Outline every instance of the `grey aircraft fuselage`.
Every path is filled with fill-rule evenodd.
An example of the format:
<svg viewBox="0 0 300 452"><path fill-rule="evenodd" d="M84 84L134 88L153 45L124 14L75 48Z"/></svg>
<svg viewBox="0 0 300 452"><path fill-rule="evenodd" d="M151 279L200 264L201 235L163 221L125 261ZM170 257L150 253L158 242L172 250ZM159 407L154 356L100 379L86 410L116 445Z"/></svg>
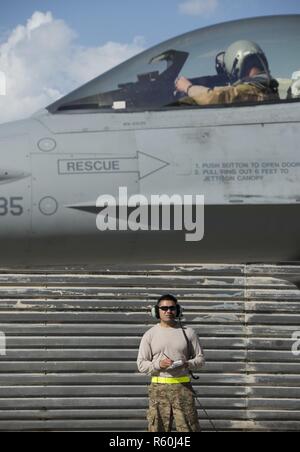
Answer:
<svg viewBox="0 0 300 452"><path fill-rule="evenodd" d="M300 16L280 16L237 21L191 33L164 43L104 75L26 120L0 125L0 265L22 267L40 265L88 265L128 263L201 263L300 262L300 161L299 157L300 129L300 102L285 100L286 84L293 70L298 68L298 39L292 38L299 33ZM199 62L210 64L210 54L242 36L257 36L264 46L272 45L274 36L280 34L285 53L274 40L274 50L268 49L277 78L281 80L282 102L235 106L231 105L202 108L187 106L171 107L175 80L181 70L197 76ZM186 241L186 230L143 227L101 231L97 227L99 208L97 202L98 196L111 195L120 206L119 189L125 186L129 197L142 194L148 201L153 195L204 196L204 238L198 241ZM159 64L167 61L167 69L161 73L148 68L148 64ZM201 79L209 83L216 80L216 76ZM275 49L283 59L276 64ZM160 101L168 108L156 108Z"/></svg>
<svg viewBox="0 0 300 452"><path fill-rule="evenodd" d="M27 120L0 126L1 167L0 180L0 264L21 266L49 264L67 265L130 262L134 263L259 262L298 261L300 256L300 185L297 168L300 133L300 103L284 105L262 105L239 108L182 110L162 112L116 113L106 114L88 113L84 114L64 113L53 115L46 110ZM127 187L129 194L205 194L205 234L203 240L196 242L185 242L184 231L113 231L101 232L97 229L95 207L98 196L105 194L117 195L120 186Z"/></svg>

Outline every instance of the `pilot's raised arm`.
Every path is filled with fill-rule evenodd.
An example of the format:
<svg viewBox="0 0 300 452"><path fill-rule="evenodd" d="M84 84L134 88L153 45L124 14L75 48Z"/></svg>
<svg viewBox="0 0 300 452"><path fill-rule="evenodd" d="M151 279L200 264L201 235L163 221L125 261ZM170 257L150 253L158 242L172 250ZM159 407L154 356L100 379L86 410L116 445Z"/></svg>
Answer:
<svg viewBox="0 0 300 452"><path fill-rule="evenodd" d="M183 93L195 103L199 105L228 104L242 102L255 102L279 99L278 90L278 82L271 77L268 62L264 53L258 45L249 41L238 41L230 46L224 56L224 69L230 81L230 85L218 87L212 89L203 86L195 85L185 77L181 77L175 81L176 90Z"/></svg>

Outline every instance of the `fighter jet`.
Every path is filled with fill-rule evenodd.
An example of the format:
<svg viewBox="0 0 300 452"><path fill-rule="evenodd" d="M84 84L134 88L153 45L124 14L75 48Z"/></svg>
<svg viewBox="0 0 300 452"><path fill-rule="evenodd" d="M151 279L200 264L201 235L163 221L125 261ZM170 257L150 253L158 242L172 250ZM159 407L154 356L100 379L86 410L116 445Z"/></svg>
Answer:
<svg viewBox="0 0 300 452"><path fill-rule="evenodd" d="M0 126L0 266L60 265L90 265L120 263L205 263L291 262L300 260L300 114L299 93L300 15L265 17L235 21L197 30L159 44L93 80L25 120ZM252 42L263 51L268 70L278 87L278 99L203 105L195 103L185 94L176 90L176 80L183 75L192 85L203 86L210 90L233 85L226 64L229 46L239 42ZM232 65L236 69L248 55L242 48L233 58Z"/></svg>

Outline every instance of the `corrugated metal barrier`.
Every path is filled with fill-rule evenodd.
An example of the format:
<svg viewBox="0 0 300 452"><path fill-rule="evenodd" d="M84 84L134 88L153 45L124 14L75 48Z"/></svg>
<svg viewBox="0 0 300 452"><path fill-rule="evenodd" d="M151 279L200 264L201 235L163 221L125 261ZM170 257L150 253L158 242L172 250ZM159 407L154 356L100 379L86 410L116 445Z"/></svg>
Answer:
<svg viewBox="0 0 300 452"><path fill-rule="evenodd" d="M170 291L178 296L184 306L186 323L197 331L205 350L207 364L195 385L200 400L218 430L244 431L261 430L300 430L300 358L298 354L297 331L300 339L300 293L294 284L300 280L300 266L227 265L113 267L101 268L89 273L78 270L42 271L15 272L0 271L0 337L3 346L6 337L6 351L0 349L0 431L20 430L67 431L146 431L147 389L148 377L137 374L136 361L138 346L142 335L155 321L149 316L149 308L163 292ZM210 430L211 426L202 410L198 408L203 430Z"/></svg>

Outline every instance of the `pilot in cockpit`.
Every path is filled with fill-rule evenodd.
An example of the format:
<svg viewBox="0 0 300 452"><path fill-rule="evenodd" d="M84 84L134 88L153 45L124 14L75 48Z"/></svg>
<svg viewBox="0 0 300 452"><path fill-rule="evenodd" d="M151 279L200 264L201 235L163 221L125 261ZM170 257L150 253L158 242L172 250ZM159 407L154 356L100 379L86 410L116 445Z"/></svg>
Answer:
<svg viewBox="0 0 300 452"><path fill-rule="evenodd" d="M176 90L181 93L185 93L192 102L199 105L228 104L242 102L255 102L273 100L279 100L278 87L278 83L271 75L267 59L263 51L256 43L249 41L238 41L230 45L227 51L218 55L220 67L227 77L229 82L227 86L221 86L213 88L208 88L204 86L195 85L185 77L181 77L175 81Z"/></svg>

